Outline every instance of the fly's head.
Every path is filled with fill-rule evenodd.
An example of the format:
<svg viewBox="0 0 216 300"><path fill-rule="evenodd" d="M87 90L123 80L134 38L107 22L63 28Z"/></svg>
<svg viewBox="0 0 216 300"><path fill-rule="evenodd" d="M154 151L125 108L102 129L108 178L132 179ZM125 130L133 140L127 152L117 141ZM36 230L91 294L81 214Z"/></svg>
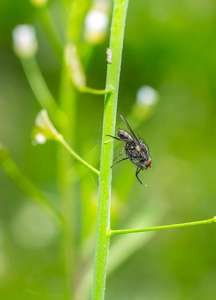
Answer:
<svg viewBox="0 0 216 300"><path fill-rule="evenodd" d="M142 169L145 169L149 167L151 168L151 161L152 161L149 155L149 151L147 146L145 145L141 139L139 139L139 142L142 150L141 150L144 158L145 156L145 158L141 163L142 165Z"/></svg>
<svg viewBox="0 0 216 300"><path fill-rule="evenodd" d="M148 156L144 161L140 162L140 165L142 166L140 166L142 170L147 169L149 167L151 170L151 163L152 161L150 157Z"/></svg>

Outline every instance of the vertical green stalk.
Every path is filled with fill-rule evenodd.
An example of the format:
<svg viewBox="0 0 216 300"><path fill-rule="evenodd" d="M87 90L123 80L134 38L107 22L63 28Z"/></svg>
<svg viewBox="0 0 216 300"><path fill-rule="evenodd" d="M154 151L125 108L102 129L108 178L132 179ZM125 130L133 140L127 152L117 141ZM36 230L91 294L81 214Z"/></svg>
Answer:
<svg viewBox="0 0 216 300"><path fill-rule="evenodd" d="M49 41L56 56L60 63L61 63L63 54L63 42L58 30L49 10L49 9L48 5L45 5L39 12L39 18L45 32Z"/></svg>
<svg viewBox="0 0 216 300"><path fill-rule="evenodd" d="M58 174L60 185L60 192L62 213L66 221L66 225L64 233L63 244L63 254L65 263L65 267L67 282L67 289L70 295L73 294L75 270L76 258L75 240L76 222L75 199L73 191L73 184L74 178L70 177L68 173L72 166L71 160L66 151L64 147L60 144L59 149L62 154L62 159L59 159L58 164L58 168L59 172ZM74 140L75 132L76 100L76 96L72 88L70 81L70 77L67 68L63 62L62 71L61 86L60 97L60 101L59 101L61 109L66 113L69 120L69 126L64 126L62 123L61 130L62 134L66 137L70 144L70 145L74 146L75 142Z"/></svg>
<svg viewBox="0 0 216 300"><path fill-rule="evenodd" d="M62 211L67 223L67 227L64 233L64 238L63 245L65 260L65 265L68 287L70 295L74 294L76 271L78 258L77 257L76 239L77 237L77 223L76 200L74 188L74 184L76 173L74 168L64 148L60 146L59 150L61 150L65 159L59 160L59 177L61 192ZM64 58L62 65L60 100L59 102L61 108L67 115L69 122L68 127L66 124L61 127L61 132L73 149L75 144L75 139L76 115L77 111L76 106L79 95L75 90L71 82L69 71ZM82 25L86 10L89 4L89 0L83 1L81 6L79 0L71 1L71 4L69 10L69 18L66 30L66 44L73 42L77 46L78 43ZM78 16L82 21L78 22L77 21ZM71 173L69 178L69 171ZM75 176L71 176L72 173Z"/></svg>
<svg viewBox="0 0 216 300"><path fill-rule="evenodd" d="M108 65L106 86L106 90L113 89L113 91L105 96L102 142L101 163L100 169L99 190L97 226L96 240L95 261L92 298L94 300L100 300L104 299L105 284L106 276L106 269L109 244L110 214L111 181L112 171L110 168L113 158L113 142L105 143L107 134L114 135L116 118L117 104L121 64L122 52L127 9L129 0L115 0L114 3L113 15L111 28L110 45L109 47L112 52L112 62Z"/></svg>
<svg viewBox="0 0 216 300"><path fill-rule="evenodd" d="M60 193L62 213L66 221L66 225L64 233L63 242L62 246L66 279L67 285L66 287L69 294L70 299L74 292L74 281L76 265L76 250L75 246L76 226L76 213L75 209L74 184L74 178L68 176L69 171L72 167L71 162L62 144L59 148L63 155L63 159L58 161L58 167L59 171L58 174L60 185ZM61 132L66 139L73 148L75 144L74 135L75 137L76 112L76 105L77 95L74 90L72 85L69 73L67 66L65 62L65 58L63 56L62 65L60 92L59 103L61 108L66 114L70 124L66 125L62 124L61 128ZM68 23L66 29L65 27L67 43L68 43L72 40L70 29L70 24Z"/></svg>

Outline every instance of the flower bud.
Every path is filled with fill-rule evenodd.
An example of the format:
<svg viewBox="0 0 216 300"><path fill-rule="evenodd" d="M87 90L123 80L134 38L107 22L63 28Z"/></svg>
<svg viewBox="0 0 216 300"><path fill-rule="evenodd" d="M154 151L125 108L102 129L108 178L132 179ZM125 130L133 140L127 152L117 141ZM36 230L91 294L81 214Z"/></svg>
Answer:
<svg viewBox="0 0 216 300"><path fill-rule="evenodd" d="M37 133L35 136L35 142L38 144L42 144L46 143L47 139L46 138L42 133Z"/></svg>
<svg viewBox="0 0 216 300"><path fill-rule="evenodd" d="M86 80L84 71L77 52L77 48L72 44L67 44L65 48L65 60L70 72L71 78L73 82L77 88L82 89L86 84Z"/></svg>
<svg viewBox="0 0 216 300"><path fill-rule="evenodd" d="M156 90L149 86L144 85L137 91L136 102L134 105L133 110L133 114L134 118L139 119L144 119L149 116L149 115L152 111L156 105L158 101L158 93Z"/></svg>
<svg viewBox="0 0 216 300"><path fill-rule="evenodd" d="M34 127L32 131L32 138L33 142L31 142L35 145L38 144L42 144L46 143L47 140L56 140L59 135L57 131L53 125L49 118L46 110L44 109L40 111L36 117Z"/></svg>
<svg viewBox="0 0 216 300"><path fill-rule="evenodd" d="M26 58L34 56L36 52L38 47L34 28L32 26L28 25L18 25L13 31L13 44L14 50L17 55L18 56L22 58Z"/></svg>
<svg viewBox="0 0 216 300"><path fill-rule="evenodd" d="M30 0L30 1L32 4L33 5L37 7L42 7L48 3L48 0Z"/></svg>
<svg viewBox="0 0 216 300"><path fill-rule="evenodd" d="M86 16L85 20L85 24L84 35L87 42L94 44L98 44L102 42L105 38L107 33L107 29L109 22L108 12L109 10L109 3L106 1L97 1L90 11L88 13Z"/></svg>

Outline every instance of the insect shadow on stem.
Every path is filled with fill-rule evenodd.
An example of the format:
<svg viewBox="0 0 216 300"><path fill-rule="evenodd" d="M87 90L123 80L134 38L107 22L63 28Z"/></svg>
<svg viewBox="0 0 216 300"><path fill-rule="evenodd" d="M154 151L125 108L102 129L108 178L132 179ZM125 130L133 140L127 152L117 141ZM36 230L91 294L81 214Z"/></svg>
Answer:
<svg viewBox="0 0 216 300"><path fill-rule="evenodd" d="M114 161L122 155L125 150L127 157L120 160L113 164L110 168L111 168L115 165L125 160L129 159L137 166L136 173L135 173L138 180L141 184L147 186L139 179L138 175L140 171L148 168L149 166L151 169L151 159L149 155L149 151L148 148L139 137L139 140L123 116L118 112L119 115L129 130L130 134L126 130L119 129L117 133L118 137L113 136L111 135L107 135L119 141L121 141L125 142L125 145L118 156L114 159Z"/></svg>

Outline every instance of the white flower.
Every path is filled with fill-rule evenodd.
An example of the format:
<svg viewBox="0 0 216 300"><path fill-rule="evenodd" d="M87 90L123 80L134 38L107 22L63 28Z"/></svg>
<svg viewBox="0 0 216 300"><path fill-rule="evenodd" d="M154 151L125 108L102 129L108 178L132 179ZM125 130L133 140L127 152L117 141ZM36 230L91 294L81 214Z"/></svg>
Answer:
<svg viewBox="0 0 216 300"><path fill-rule="evenodd" d="M18 25L13 31L13 44L15 52L18 56L25 58L31 57L31 56L35 55L38 45L37 47L37 42L34 28L30 25Z"/></svg>
<svg viewBox="0 0 216 300"><path fill-rule="evenodd" d="M105 38L107 32L107 28L109 23L109 19L107 13L103 11L97 9L93 9L89 11L90 12L86 15L85 22L85 29L84 34L87 41L94 44L99 43Z"/></svg>
<svg viewBox="0 0 216 300"><path fill-rule="evenodd" d="M133 108L133 114L134 118L138 119L143 120L150 116L157 103L159 98L158 93L158 92L151 87L149 86L143 85L137 92L136 101Z"/></svg>
<svg viewBox="0 0 216 300"><path fill-rule="evenodd" d="M35 125L33 128L31 138L32 136L32 144L35 145L39 144L43 144L47 142L47 140L54 140L58 138L59 136L59 134L53 125L45 109L44 109L40 111L36 117L35 121Z"/></svg>
<svg viewBox="0 0 216 300"><path fill-rule="evenodd" d="M96 33L100 33L106 30L108 25L108 16L103 12L95 10L91 10L87 15L85 21L85 25L88 31Z"/></svg>
<svg viewBox="0 0 216 300"><path fill-rule="evenodd" d="M46 138L43 134L39 133L37 135L36 133L35 140L38 144L44 144L46 142Z"/></svg>
<svg viewBox="0 0 216 300"><path fill-rule="evenodd" d="M30 1L32 4L33 5L37 7L43 7L46 3L47 5L48 0L30 0Z"/></svg>
<svg viewBox="0 0 216 300"><path fill-rule="evenodd" d="M145 85L144 85L137 91L137 95L136 99L137 103L147 106L152 105L156 102L158 98L158 93L157 95L156 89L155 91L152 87Z"/></svg>

